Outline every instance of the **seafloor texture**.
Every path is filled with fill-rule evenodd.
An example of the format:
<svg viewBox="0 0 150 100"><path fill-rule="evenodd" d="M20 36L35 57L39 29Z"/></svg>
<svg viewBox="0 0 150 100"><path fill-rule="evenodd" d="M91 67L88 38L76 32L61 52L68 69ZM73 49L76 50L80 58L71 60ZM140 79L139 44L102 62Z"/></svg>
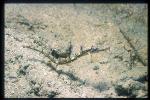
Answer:
<svg viewBox="0 0 150 100"><path fill-rule="evenodd" d="M70 4L6 4L5 7L5 97L10 98L12 97L17 98L57 98L127 98L133 97L138 98L144 98L148 97L147 64L147 5L143 4Z"/></svg>

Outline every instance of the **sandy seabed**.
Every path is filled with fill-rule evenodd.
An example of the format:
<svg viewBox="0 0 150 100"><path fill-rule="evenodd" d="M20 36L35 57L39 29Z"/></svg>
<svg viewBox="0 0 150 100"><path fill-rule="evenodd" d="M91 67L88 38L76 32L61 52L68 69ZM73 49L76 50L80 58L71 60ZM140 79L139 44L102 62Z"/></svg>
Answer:
<svg viewBox="0 0 150 100"><path fill-rule="evenodd" d="M5 4L5 97L8 98L128 98L132 97L137 98L144 98L148 97L147 64L147 5L143 4ZM89 52L73 61L63 64L57 64L43 54L43 52L52 57L51 50L52 49L63 51L67 50L71 41L72 49L70 53L70 59L74 58L77 54L81 54L81 47L84 52L92 47L103 49L108 48L110 50L105 50L94 53ZM56 61L68 59L59 57L61 59L55 59ZM29 46L35 49L26 48L24 46Z"/></svg>

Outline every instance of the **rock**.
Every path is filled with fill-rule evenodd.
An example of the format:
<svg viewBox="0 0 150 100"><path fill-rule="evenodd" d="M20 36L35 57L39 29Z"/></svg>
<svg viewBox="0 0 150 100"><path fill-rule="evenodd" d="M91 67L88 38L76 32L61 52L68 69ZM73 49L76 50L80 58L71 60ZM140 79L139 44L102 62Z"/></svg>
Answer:
<svg viewBox="0 0 150 100"><path fill-rule="evenodd" d="M145 85L137 81L135 81L131 79L127 79L123 81L118 81L115 85L115 89L118 95L121 96L134 97L138 97L139 95L139 93L138 92L142 90L145 90L145 87L146 89Z"/></svg>
<svg viewBox="0 0 150 100"><path fill-rule="evenodd" d="M147 81L148 79L148 74L147 76L148 71L147 73L147 67L134 67L130 70L126 71L120 75L120 79L123 80L127 78L130 79L130 78L136 81L143 82Z"/></svg>

